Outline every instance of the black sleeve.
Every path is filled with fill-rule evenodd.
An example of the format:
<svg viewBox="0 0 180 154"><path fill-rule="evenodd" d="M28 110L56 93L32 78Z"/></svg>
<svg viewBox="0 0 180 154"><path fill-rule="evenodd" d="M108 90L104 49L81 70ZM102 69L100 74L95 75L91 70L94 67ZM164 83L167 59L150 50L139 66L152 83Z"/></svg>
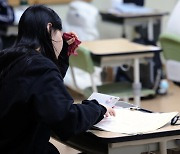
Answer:
<svg viewBox="0 0 180 154"><path fill-rule="evenodd" d="M34 92L33 97L35 107L38 118L41 121L49 126L61 140L65 140L74 135L87 130L92 127L92 126L103 118L106 111L106 108L99 104L97 101L93 100L92 101L86 100L81 103L83 104L73 104L73 100L72 98L67 91L63 83L63 80L58 71L54 69L55 70L51 69L47 71L36 81L32 91Z"/></svg>
<svg viewBox="0 0 180 154"><path fill-rule="evenodd" d="M63 40L63 47L61 52L58 58L58 61L59 69L63 78L64 78L66 73L69 66L69 56L67 54L68 50L68 46L67 42Z"/></svg>

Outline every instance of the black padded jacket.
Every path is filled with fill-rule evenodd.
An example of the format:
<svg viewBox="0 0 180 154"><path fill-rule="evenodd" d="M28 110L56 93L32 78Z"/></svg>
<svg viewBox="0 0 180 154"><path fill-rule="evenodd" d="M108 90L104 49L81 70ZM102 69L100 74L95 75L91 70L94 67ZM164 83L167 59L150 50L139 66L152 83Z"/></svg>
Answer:
<svg viewBox="0 0 180 154"><path fill-rule="evenodd" d="M31 49L23 49L22 51L8 52L0 52L0 154L43 154L48 153L48 144L52 130L61 140L66 140L72 136L86 131L102 119L106 111L106 109L95 100L85 100L80 104L73 104L73 99L65 88L63 81L68 65L68 58L64 56L59 58L59 67L49 59L36 51Z"/></svg>

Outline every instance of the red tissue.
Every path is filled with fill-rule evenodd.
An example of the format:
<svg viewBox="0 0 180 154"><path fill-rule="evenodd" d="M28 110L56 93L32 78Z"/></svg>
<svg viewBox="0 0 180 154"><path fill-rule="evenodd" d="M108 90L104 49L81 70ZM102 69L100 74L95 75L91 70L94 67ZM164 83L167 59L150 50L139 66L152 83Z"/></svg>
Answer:
<svg viewBox="0 0 180 154"><path fill-rule="evenodd" d="M75 49L76 49L81 42L81 41L77 39L77 38L74 34L64 33L63 34L63 38L66 40L70 40L71 38L75 38L75 41L71 44L68 46L68 52L67 53L69 57L72 53L74 55L78 55L78 54Z"/></svg>

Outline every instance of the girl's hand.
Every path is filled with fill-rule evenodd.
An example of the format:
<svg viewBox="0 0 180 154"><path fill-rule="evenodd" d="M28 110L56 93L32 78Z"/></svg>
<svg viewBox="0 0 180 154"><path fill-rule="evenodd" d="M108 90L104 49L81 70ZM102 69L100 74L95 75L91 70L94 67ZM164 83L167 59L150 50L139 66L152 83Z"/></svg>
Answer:
<svg viewBox="0 0 180 154"><path fill-rule="evenodd" d="M105 114L106 118L107 117L110 115L111 116L115 116L115 111L112 107L108 107L106 106L104 107L108 110L107 111Z"/></svg>

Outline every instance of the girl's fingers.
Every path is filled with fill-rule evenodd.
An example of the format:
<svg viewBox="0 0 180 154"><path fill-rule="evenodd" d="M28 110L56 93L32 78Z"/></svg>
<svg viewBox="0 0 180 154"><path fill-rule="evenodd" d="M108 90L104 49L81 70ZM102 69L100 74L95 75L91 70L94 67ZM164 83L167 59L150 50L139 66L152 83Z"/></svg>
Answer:
<svg viewBox="0 0 180 154"><path fill-rule="evenodd" d="M105 114L106 118L107 117L110 115L111 116L115 116L115 110L114 109L110 107L106 107L107 111Z"/></svg>
<svg viewBox="0 0 180 154"><path fill-rule="evenodd" d="M74 44L75 38L70 38L72 39L67 40L68 45L72 44L73 42Z"/></svg>
<svg viewBox="0 0 180 154"><path fill-rule="evenodd" d="M74 32L73 32L68 33L71 34L76 38L78 39L78 37L76 33Z"/></svg>

